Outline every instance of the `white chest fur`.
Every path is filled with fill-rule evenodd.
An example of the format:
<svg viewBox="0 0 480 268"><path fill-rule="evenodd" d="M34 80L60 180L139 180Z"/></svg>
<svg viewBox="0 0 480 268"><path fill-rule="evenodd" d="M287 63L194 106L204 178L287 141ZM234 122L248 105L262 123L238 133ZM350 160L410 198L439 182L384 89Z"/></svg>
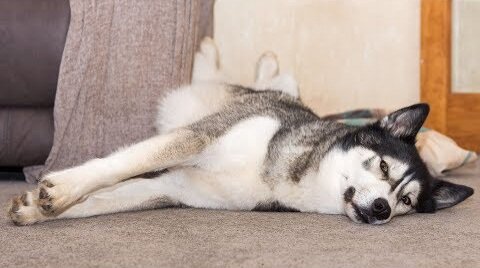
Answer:
<svg viewBox="0 0 480 268"><path fill-rule="evenodd" d="M279 128L280 124L277 120L269 117L255 116L242 121L234 126L229 130L213 144L206 148L197 161L197 165L214 172L257 172L261 168L264 159L267 153L267 148L270 140Z"/></svg>
<svg viewBox="0 0 480 268"><path fill-rule="evenodd" d="M272 198L272 192L269 186L262 180L261 176L264 160L267 154L268 146L270 140L279 128L280 124L278 120L268 117L257 116L246 119L240 122L230 129L221 137L203 151L192 163L195 168L187 168L183 170L187 175L189 182L195 184L194 188L200 190L204 198L208 199L212 197L223 199L222 204L229 209L252 209L259 202Z"/></svg>

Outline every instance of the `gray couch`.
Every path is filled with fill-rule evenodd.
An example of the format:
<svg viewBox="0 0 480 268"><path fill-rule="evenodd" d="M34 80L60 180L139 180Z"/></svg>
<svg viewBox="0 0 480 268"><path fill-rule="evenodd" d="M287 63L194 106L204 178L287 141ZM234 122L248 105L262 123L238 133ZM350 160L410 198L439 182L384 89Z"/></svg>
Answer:
<svg viewBox="0 0 480 268"><path fill-rule="evenodd" d="M121 0L98 2L51 0L1 0L0 5L0 63L2 68L0 74L0 179L3 172L13 170L21 172L21 167L33 166L24 170L27 178L31 183L49 169L59 169L77 164L95 156L101 156L121 146L153 134L152 118L154 113L156 97L164 93L169 87L188 82L193 52L198 40L212 32L213 1L175 0L141 1L133 2ZM106 106L99 103L108 92L121 98L111 102L119 104L106 111L92 108ZM152 75L125 88L125 78L140 76L131 74L132 68L144 75L148 71ZM123 111L122 105L140 107L137 112L119 117L118 110ZM147 130L131 132L131 136L124 133L125 128L120 122L132 126L136 124ZM103 73L106 68L120 70L117 77L111 74L99 80L96 74ZM143 102L143 106L150 106L149 111L134 103L147 98L146 94L151 94L149 103ZM138 37L146 35L156 38L153 43ZM163 74L171 68L173 74L157 79ZM55 128L61 139L54 139L54 117ZM118 38L114 43L103 42L110 38ZM105 22L111 21L110 28L101 27ZM92 94L97 95L96 101L87 98ZM122 61L129 57L129 64L123 66ZM136 98L126 97L122 99L119 95L132 95ZM132 49L132 45L144 48L140 50ZM142 66L142 70L132 67L136 64ZM59 67L64 55L63 70ZM84 118L89 118L94 121L83 122ZM67 31L71 32L71 37L67 38ZM110 58L111 53L119 56ZM153 54L157 56L149 61ZM135 119L129 121L128 116Z"/></svg>
<svg viewBox="0 0 480 268"><path fill-rule="evenodd" d="M2 0L0 4L0 64L1 68L0 75L0 170L6 167L20 167L41 164L45 161L52 146L53 134L53 109L59 68L70 18L69 2L64 0Z"/></svg>

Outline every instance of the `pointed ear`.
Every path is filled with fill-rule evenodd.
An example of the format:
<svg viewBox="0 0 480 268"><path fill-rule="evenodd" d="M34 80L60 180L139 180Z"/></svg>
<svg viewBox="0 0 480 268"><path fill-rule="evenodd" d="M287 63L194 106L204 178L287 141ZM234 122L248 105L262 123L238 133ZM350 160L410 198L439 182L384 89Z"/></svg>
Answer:
<svg viewBox="0 0 480 268"><path fill-rule="evenodd" d="M380 120L378 123L380 127L388 132L393 136L402 139L407 142L411 143L415 143L415 138L418 132L422 126L429 112L429 108L428 104L420 103L396 111L389 114Z"/></svg>
<svg viewBox="0 0 480 268"><path fill-rule="evenodd" d="M432 192L432 198L435 203L436 210L447 208L455 205L461 202L473 194L474 190L468 186L460 185L441 180L436 180Z"/></svg>

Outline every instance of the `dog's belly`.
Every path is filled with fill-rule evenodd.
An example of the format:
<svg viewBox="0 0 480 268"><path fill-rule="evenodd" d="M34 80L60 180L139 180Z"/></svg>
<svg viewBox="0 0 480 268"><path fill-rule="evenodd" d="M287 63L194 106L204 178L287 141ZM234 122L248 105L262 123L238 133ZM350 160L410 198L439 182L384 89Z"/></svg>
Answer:
<svg viewBox="0 0 480 268"><path fill-rule="evenodd" d="M270 199L272 195L272 190L264 181L262 177L263 166L269 142L280 126L280 122L275 119L268 117L255 116L244 120L235 125L206 149L187 166L171 170L177 175L175 180L181 188L187 190L188 194L184 195L180 201L190 206L197 207L233 209L252 209L260 202Z"/></svg>

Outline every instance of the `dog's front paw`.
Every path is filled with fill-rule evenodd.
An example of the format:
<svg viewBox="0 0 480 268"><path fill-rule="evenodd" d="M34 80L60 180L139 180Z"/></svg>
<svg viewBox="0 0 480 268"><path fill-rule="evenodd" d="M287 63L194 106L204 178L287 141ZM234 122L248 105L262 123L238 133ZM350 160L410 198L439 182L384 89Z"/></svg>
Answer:
<svg viewBox="0 0 480 268"><path fill-rule="evenodd" d="M10 202L8 209L8 214L13 223L17 225L29 225L38 222L46 220L46 217L42 214L37 206L36 194L32 192L26 192L20 196L14 197Z"/></svg>
<svg viewBox="0 0 480 268"><path fill-rule="evenodd" d="M62 212L78 199L69 183L64 183L62 177L48 176L40 181L38 188L38 207L44 215L53 215L58 214Z"/></svg>

